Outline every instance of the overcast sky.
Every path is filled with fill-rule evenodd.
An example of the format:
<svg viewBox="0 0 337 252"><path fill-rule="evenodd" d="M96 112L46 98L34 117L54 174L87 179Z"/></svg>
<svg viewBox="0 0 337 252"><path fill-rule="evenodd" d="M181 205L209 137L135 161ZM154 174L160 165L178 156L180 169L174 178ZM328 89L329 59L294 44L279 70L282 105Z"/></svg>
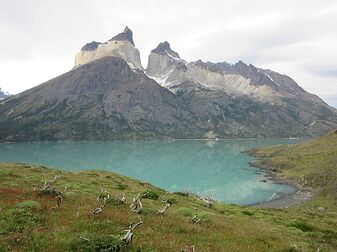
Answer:
<svg viewBox="0 0 337 252"><path fill-rule="evenodd" d="M318 95L331 105L337 107L337 1L333 0L265 0L233 0L229 1L179 0L133 0L49 0L0 0L0 87L14 94L20 92L57 76L71 69L74 64L74 56L84 44L93 40L104 42L123 30L127 24L133 31L136 47L141 51L142 63L146 66L148 54L160 42L167 40L180 56L188 61L202 60L215 62L224 61L234 63L240 60L264 68L268 68L290 76L301 86L308 91Z"/></svg>

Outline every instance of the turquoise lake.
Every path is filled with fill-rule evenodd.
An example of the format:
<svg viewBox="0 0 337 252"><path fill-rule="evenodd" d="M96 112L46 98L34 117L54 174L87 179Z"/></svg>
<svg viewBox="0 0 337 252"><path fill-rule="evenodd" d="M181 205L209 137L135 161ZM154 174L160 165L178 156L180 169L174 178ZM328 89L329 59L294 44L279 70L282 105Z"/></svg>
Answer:
<svg viewBox="0 0 337 252"><path fill-rule="evenodd" d="M264 174L248 164L255 159L241 152L255 147L282 144L292 144L304 141L299 139L236 139L234 140L220 140L216 141L200 140L175 140L171 141L161 140L137 141L115 141L101 142L97 141L81 142L54 142L32 143L6 143L0 144L0 162L22 162L43 165L66 170L103 169L145 181L170 191L189 191L202 194L211 193L217 200L227 203L246 205L269 200L275 197L275 192L284 193L291 193L295 189L290 186L277 184L270 181L262 182Z"/></svg>

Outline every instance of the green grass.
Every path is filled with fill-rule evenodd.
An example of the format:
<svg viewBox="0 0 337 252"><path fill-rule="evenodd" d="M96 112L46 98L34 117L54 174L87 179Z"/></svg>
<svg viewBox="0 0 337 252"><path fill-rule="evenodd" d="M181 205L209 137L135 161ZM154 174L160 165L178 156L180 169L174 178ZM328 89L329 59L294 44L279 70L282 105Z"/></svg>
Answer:
<svg viewBox="0 0 337 252"><path fill-rule="evenodd" d="M332 133L320 139L293 146L281 146L256 150L253 153L259 157L259 165L272 168L281 176L296 181L299 185L312 187L316 192L315 198L300 205L286 209L261 209L253 207L244 207L217 203L211 208L205 207L191 195L186 193L173 193L166 196L173 204L164 215L155 212L165 206L161 199L166 192L149 184L109 172L96 170L77 172L68 172L23 164L0 164L0 251L90 251L121 246L120 239L130 224L138 221L140 217L145 223L135 230L133 242L128 251L180 251L187 246L195 245L196 251L318 251L337 251L337 199L336 194L337 134ZM33 190L34 186L41 188L45 180L51 180L56 174L61 177L52 185L60 190L67 186L68 190L63 196L63 201L60 207L52 210L50 208L56 205L55 194L40 194ZM95 200L103 187L112 196L101 214L94 216L89 214L101 204ZM142 202L145 209L138 216L129 210L129 205L136 194L149 192ZM195 213L203 220L199 223L194 225L190 219ZM116 199L124 193L128 203L122 204ZM90 239L89 242L79 239L78 235Z"/></svg>

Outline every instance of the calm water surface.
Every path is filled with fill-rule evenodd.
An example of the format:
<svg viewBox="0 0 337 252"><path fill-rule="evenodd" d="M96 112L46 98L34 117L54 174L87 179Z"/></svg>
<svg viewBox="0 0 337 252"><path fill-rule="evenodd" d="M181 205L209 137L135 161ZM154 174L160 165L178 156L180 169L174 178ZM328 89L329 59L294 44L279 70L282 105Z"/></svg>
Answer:
<svg viewBox="0 0 337 252"><path fill-rule="evenodd" d="M68 170L104 169L145 181L170 191L191 191L197 193L210 193L217 199L226 203L245 204L251 204L271 199L275 192L291 193L294 189L287 185L274 184L270 181L261 183L264 174L258 174L256 169L248 165L254 159L241 152L255 147L282 144L293 144L304 140L296 139L239 139L233 140L207 141L203 140L184 140L166 141L162 140L140 141L80 142L19 143L0 144L0 162L22 162L43 165Z"/></svg>

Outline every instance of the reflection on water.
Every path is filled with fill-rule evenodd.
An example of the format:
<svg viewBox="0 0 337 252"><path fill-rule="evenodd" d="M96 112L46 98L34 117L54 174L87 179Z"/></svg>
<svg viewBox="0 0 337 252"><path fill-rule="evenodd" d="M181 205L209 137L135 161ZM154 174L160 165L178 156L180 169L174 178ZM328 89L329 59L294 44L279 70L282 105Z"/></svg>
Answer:
<svg viewBox="0 0 337 252"><path fill-rule="evenodd" d="M237 140L222 140L216 141L194 140L185 140L167 141L159 140L143 141L85 142L59 142L0 144L0 162L23 162L44 165L68 170L103 169L111 171L149 182L165 189L173 191L179 191L186 190L201 193L212 193L217 199L227 203L250 204L267 200L277 191L289 193L294 189L288 186L262 182L263 174L257 174L255 169L248 164L253 159L240 151L260 146L295 143L301 141L297 139L241 139Z"/></svg>

